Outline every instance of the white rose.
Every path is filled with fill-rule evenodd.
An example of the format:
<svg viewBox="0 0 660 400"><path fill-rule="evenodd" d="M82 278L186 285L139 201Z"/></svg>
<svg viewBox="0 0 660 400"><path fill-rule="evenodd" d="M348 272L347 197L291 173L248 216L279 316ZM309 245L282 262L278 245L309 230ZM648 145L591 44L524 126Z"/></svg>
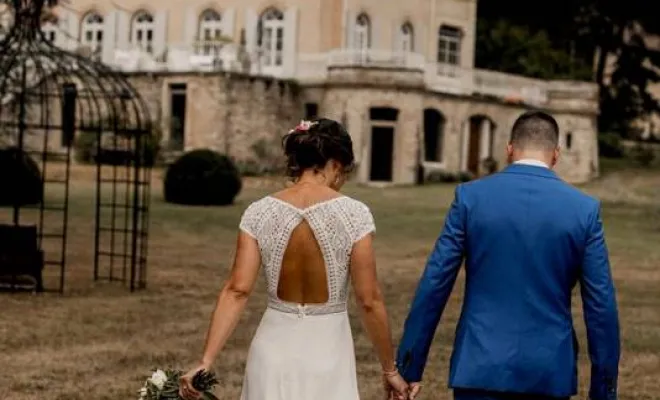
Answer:
<svg viewBox="0 0 660 400"><path fill-rule="evenodd" d="M163 389L165 383L167 382L168 378L165 372L159 369L153 373L151 378L150 379L151 383L156 386L159 390Z"/></svg>
<svg viewBox="0 0 660 400"><path fill-rule="evenodd" d="M140 400L145 400L148 393L147 394L147 389L146 387L142 387L139 392L140 396Z"/></svg>

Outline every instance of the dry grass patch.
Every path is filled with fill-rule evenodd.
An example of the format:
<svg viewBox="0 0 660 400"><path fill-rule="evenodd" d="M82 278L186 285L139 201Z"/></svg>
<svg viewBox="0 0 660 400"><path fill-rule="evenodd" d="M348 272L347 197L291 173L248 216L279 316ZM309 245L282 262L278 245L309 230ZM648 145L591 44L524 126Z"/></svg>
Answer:
<svg viewBox="0 0 660 400"><path fill-rule="evenodd" d="M248 180L236 206L224 208L183 207L166 204L162 202L160 171L155 171L152 207L148 290L133 294L118 284L92 283L92 262L94 175L89 169L75 168L74 174L67 288L66 295L0 294L2 321L0 325L0 364L6 373L0 375L0 400L107 400L132 399L150 368L157 366L189 367L199 357L208 320L218 290L230 264L240 214L249 202L283 184L281 180ZM624 347L620 384L621 399L657 399L660 392L660 291L660 248L657 243L660 226L660 194L649 189L649 185L658 183L657 177L635 173L634 179L609 177L584 188L603 198L605 223L619 295ZM369 204L374 212L378 229L376 244L380 275L387 299L396 339L400 336L403 321L425 260L441 227L443 216L453 196L453 186L430 186L384 190L350 187L348 192ZM260 283L237 330L215 365L222 384L217 394L224 399L238 399L247 348L263 312L266 299L264 285ZM461 276L439 329L430 357L424 398L450 398L446 387L447 369L455 325L460 309L463 281ZM352 314L361 393L366 400L379 399L380 380L378 363L352 306ZM581 372L582 399L587 386L589 370L579 300L577 296L575 314L582 345ZM611 185L632 184L630 196L612 195Z"/></svg>

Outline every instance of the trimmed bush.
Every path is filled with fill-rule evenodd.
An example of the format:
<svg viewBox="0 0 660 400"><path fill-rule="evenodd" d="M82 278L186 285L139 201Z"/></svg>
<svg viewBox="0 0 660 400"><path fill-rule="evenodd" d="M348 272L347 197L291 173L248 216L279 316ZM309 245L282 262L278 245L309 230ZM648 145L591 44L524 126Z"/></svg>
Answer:
<svg viewBox="0 0 660 400"><path fill-rule="evenodd" d="M630 154L634 161L639 165L645 168L650 167L656 157L654 150L648 145L640 142L638 142L631 150Z"/></svg>
<svg viewBox="0 0 660 400"><path fill-rule="evenodd" d="M484 160L483 161L483 168L486 174L489 175L496 173L498 170L498 164L496 160L492 157L489 157Z"/></svg>
<svg viewBox="0 0 660 400"><path fill-rule="evenodd" d="M242 184L239 172L233 162L226 156L207 149L200 149L186 153L173 163L167 170L164 183L164 196L166 202L187 205L231 205L241 189Z"/></svg>
<svg viewBox="0 0 660 400"><path fill-rule="evenodd" d="M43 198L43 187L41 173L37 164L31 157L24 152L16 148L8 148L0 150L0 191L0 206L21 206L38 204L42 202Z"/></svg>
<svg viewBox="0 0 660 400"><path fill-rule="evenodd" d="M433 184L436 183L460 183L467 182L476 178L468 171L455 173L439 170L428 172L425 182Z"/></svg>
<svg viewBox="0 0 660 400"><path fill-rule="evenodd" d="M621 136L616 133L602 133L598 135L598 141L599 155L603 157L610 158L623 158L625 154L624 149L622 142Z"/></svg>

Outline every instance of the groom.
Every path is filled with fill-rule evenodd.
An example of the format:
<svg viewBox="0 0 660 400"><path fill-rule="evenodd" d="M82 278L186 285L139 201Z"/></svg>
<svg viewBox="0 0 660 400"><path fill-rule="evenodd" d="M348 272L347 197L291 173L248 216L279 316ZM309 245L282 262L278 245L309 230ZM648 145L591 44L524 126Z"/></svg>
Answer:
<svg viewBox="0 0 660 400"><path fill-rule="evenodd" d="M590 394L592 400L616 400L620 346L618 312L598 201L565 184L552 170L558 158L558 124L551 115L537 111L524 113L515 123L507 149L510 165L501 172L480 180L458 186L442 232L428 261L415 295L398 352L398 368L411 386L412 399L418 393L431 342L462 263L465 259L466 280L463 307L457 327L448 383L458 400L533 400L566 399L577 393L577 360L578 346L571 315L571 293L576 283L580 285L592 368Z"/></svg>

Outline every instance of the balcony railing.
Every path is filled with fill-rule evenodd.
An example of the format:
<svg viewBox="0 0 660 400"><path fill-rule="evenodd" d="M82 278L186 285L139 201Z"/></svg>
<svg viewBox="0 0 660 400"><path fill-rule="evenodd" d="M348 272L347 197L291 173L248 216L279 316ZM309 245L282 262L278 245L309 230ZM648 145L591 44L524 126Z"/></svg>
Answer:
<svg viewBox="0 0 660 400"><path fill-rule="evenodd" d="M425 64L423 55L415 53L405 52L398 52L364 49L340 49L328 52L328 67L357 66L375 68L414 69L424 70Z"/></svg>
<svg viewBox="0 0 660 400"><path fill-rule="evenodd" d="M547 103L550 91L571 92L589 96L594 92L593 84L577 82L551 82L493 71L465 68L456 65L426 62L422 54L371 50L356 50L338 49L327 53L311 54L299 54L294 71L286 71L286 78L292 77L304 83L322 82L327 79L329 69L339 67L380 68L419 71L423 72L426 87L432 91L465 95L481 95L497 97L507 102L540 105ZM152 55L135 47L116 51L114 65L128 71L156 71L161 70L181 72L192 71L230 71L259 74L285 74L284 70L270 71L260 67L257 54L250 55L239 47L224 41L207 41L184 45L170 45L159 61Z"/></svg>
<svg viewBox="0 0 660 400"><path fill-rule="evenodd" d="M427 86L432 90L468 95L478 94L497 97L509 102L516 103L523 102L533 104L544 104L548 98L546 81L493 71L476 69L463 68L459 66L440 63L431 63L427 66L426 75Z"/></svg>

